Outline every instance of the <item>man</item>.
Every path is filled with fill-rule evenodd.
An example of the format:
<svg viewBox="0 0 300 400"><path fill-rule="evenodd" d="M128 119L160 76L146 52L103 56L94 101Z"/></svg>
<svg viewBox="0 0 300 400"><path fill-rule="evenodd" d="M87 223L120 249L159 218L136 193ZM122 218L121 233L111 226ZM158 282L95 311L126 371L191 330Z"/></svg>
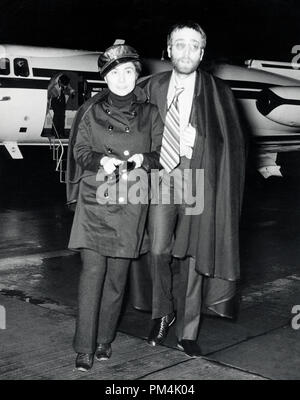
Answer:
<svg viewBox="0 0 300 400"><path fill-rule="evenodd" d="M206 44L206 35L198 23L189 21L172 27L168 36L168 53L173 65L173 71L164 72L153 76L143 84L151 102L157 105L165 125L160 158L160 162L164 168L160 177L160 201L156 204L152 203L149 218L149 232L152 246L151 263L153 288L152 299L152 313L153 325L147 342L154 346L163 342L167 335L169 328L175 320L174 308L177 308L176 334L179 348L189 356L196 357L202 354L197 341L201 310L205 306L212 314L232 317L237 281L239 277L239 220L244 180L245 158L245 141L240 125L232 93L225 83L198 68L203 57ZM185 191L192 182L193 193L198 192L201 185L199 201L204 203L204 209L193 210L184 197L180 205L177 201L182 182ZM179 259L180 271L177 275L179 283L177 298L177 304L173 304L174 296L172 273L170 266L172 255ZM192 171L192 178L183 180L184 171Z"/></svg>
<svg viewBox="0 0 300 400"><path fill-rule="evenodd" d="M48 90L48 107L50 110L50 106L53 110L53 114L52 135L56 137L65 137L65 118L66 106L70 97L75 97L75 90L71 87L70 82L70 78L66 75L61 73L54 78L49 85Z"/></svg>

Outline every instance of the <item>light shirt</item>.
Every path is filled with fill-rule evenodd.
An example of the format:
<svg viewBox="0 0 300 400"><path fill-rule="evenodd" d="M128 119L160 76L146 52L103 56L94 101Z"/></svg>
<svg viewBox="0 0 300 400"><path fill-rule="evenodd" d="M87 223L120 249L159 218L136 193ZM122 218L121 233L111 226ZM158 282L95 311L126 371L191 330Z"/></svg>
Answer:
<svg viewBox="0 0 300 400"><path fill-rule="evenodd" d="M178 106L180 117L180 134L182 137L182 133L188 126L190 121L190 117L192 106L194 94L195 85L196 77L196 72L194 72L183 79L177 82L176 77L173 70L171 77L168 90L167 99L168 109L173 99L175 92L175 87L184 87L183 92L179 95L178 100ZM192 154L193 147L186 146L180 140L180 157L184 156L190 159Z"/></svg>

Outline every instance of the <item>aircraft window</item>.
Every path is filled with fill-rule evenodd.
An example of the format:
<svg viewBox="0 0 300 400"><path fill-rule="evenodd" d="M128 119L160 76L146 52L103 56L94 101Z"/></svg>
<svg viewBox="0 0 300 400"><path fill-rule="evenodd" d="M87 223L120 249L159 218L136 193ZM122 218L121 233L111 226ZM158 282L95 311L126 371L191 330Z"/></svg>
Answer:
<svg viewBox="0 0 300 400"><path fill-rule="evenodd" d="M5 58L0 58L0 75L9 75L10 73L10 66L9 59Z"/></svg>
<svg viewBox="0 0 300 400"><path fill-rule="evenodd" d="M27 77L29 74L29 69L27 60L22 58L15 58L14 61L14 71L16 76L22 76Z"/></svg>

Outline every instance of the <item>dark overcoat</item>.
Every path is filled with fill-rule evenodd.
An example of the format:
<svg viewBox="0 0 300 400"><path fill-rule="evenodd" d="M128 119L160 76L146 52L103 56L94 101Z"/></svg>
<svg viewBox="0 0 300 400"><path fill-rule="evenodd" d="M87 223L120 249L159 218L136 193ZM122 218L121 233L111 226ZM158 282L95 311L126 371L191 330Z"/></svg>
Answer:
<svg viewBox="0 0 300 400"><path fill-rule="evenodd" d="M159 168L159 151L163 129L163 124L156 106L149 103L143 91L138 86L134 91L134 100L128 111L123 111L116 108L110 103L106 91L80 109L74 123L70 138L67 179L68 202L77 201L76 209L68 248L75 249L90 248L105 256L136 258L142 252L148 250L142 246L143 242L148 205L147 196L148 186L147 173L141 175L147 178L140 184L141 190L144 194L144 200L137 204L131 204L127 197L125 202L119 198L119 185L116 185L117 198L110 199L110 195L99 190L99 185L103 183L102 177L104 169L100 168L100 159L105 155L126 161L132 155L138 153L144 153L143 170L149 172L153 168ZM130 174L137 174L137 169L128 174L128 187L130 190ZM114 189L110 188L110 193L114 193Z"/></svg>
<svg viewBox="0 0 300 400"><path fill-rule="evenodd" d="M204 209L202 213L197 215L185 215L179 230L176 235L173 251L173 255L180 258L191 255L196 261L196 270L200 273L207 276L232 281L239 279L240 275L239 244L239 221L241 209L245 173L246 139L242 129L234 98L230 88L221 80L201 70L197 72L193 104L190 121L197 131L191 162L191 169L204 169ZM157 105L163 121L166 115L166 100L171 74L171 70L156 75L142 84L153 104Z"/></svg>

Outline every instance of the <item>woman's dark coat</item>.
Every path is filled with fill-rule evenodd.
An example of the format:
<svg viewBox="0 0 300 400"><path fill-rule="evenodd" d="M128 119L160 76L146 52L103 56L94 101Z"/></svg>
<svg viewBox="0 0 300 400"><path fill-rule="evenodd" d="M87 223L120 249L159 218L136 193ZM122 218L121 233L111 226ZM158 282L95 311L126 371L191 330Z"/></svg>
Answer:
<svg viewBox="0 0 300 400"><path fill-rule="evenodd" d="M146 173L142 174L145 178L141 185L145 200L142 204L123 204L117 195L117 202L110 202L110 197L104 205L103 192L98 190L100 181L105 174L102 168L99 169L101 158L106 155L126 161L132 155L138 153L144 153L143 170L149 172L153 168L159 168L159 156L158 151L161 144L163 125L156 106L149 103L143 91L138 86L134 91L135 100L128 111L124 112L114 107L109 101L107 90L88 101L78 112L72 128L69 145L69 152L67 174L67 185L68 203L77 202L69 245L71 249L90 248L105 256L135 258L147 248L142 248L144 236L144 230L148 206L147 198L148 190L148 179ZM136 169L129 174L137 174ZM103 204L98 204L100 199ZM96 200L96 192L98 196Z"/></svg>

